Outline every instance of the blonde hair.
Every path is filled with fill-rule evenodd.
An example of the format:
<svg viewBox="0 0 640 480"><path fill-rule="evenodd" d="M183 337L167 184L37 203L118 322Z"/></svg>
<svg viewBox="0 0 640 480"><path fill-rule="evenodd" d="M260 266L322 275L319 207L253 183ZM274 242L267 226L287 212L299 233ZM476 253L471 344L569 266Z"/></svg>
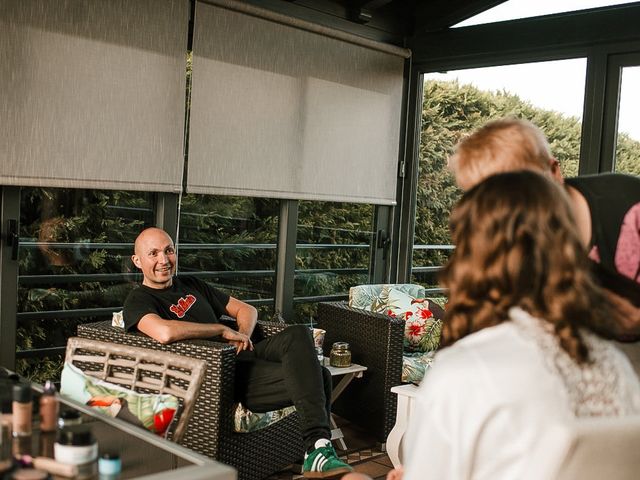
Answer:
<svg viewBox="0 0 640 480"><path fill-rule="evenodd" d="M552 325L562 347L579 363L588 359L588 352L577 327L585 327L597 332L606 332L610 322L609 305L602 291L596 284L592 276L587 258L574 223L568 199L561 186L542 175L529 170L494 175L467 192L453 211L450 219L453 240L456 248L448 264L441 273L441 282L449 291L449 301L446 311L444 344L450 344L471 333L507 321L509 307L518 306L538 318L544 319Z"/></svg>
<svg viewBox="0 0 640 480"><path fill-rule="evenodd" d="M529 121L513 118L507 118L491 121L461 140L449 160L449 167L456 177L456 181L463 190L467 190L491 175L503 172L526 169L531 169L541 171L548 171L553 160L548 142L541 130Z"/></svg>

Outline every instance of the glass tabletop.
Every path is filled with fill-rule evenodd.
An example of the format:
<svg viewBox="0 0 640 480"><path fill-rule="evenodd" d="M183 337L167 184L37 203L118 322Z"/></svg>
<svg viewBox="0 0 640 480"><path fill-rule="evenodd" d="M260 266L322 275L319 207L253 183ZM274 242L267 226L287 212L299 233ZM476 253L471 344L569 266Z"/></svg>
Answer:
<svg viewBox="0 0 640 480"><path fill-rule="evenodd" d="M143 479L148 480L175 479L197 479L236 480L235 469L169 441L143 429L98 412L85 405L76 402L64 396L56 394L60 402L60 411L71 410L78 412L82 423L89 427L98 444L98 457L105 453L116 454L120 457L122 466L120 474L107 480ZM39 427L38 406L43 387L31 383L33 394L33 430L30 436L12 438L12 454L17 458L27 456L53 458L56 432L40 432ZM102 480L106 477L98 475L97 461L81 468L76 480L89 479ZM65 478L52 475L54 479Z"/></svg>

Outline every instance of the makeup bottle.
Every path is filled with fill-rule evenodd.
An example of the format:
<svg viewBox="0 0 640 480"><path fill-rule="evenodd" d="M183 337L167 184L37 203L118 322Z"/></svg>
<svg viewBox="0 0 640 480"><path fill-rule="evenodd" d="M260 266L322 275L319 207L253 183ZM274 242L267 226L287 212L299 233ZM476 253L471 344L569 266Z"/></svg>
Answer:
<svg viewBox="0 0 640 480"><path fill-rule="evenodd" d="M82 424L82 420L80 415L77 411L73 410L64 410L59 414L58 423L58 428L61 429L69 426Z"/></svg>
<svg viewBox="0 0 640 480"><path fill-rule="evenodd" d="M51 381L46 381L44 388L43 393L40 397L39 405L40 423L40 428L41 432L53 432L57 429L57 425L59 406L59 401L55 394L56 390L55 386Z"/></svg>
<svg viewBox="0 0 640 480"><path fill-rule="evenodd" d="M18 384L13 386L12 419L12 429L14 437L19 437L30 436L32 432L32 393L30 385L24 384Z"/></svg>

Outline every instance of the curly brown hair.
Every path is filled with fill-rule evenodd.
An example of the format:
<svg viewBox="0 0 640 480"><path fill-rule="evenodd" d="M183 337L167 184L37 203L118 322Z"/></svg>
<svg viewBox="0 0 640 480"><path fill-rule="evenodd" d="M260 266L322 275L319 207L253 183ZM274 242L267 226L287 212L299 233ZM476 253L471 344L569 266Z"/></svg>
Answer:
<svg viewBox="0 0 640 480"><path fill-rule="evenodd" d="M588 352L579 332L579 327L585 327L597 333L607 331L609 304L603 292L593 279L585 251L580 241L566 195L560 186L538 173L529 170L497 174L490 177L465 194L452 213L450 223L455 250L449 262L441 273L441 282L449 291L449 301L446 312L443 344L448 345L472 333L508 320L509 307L518 306L531 314L552 324L562 347L578 362L588 361Z"/></svg>

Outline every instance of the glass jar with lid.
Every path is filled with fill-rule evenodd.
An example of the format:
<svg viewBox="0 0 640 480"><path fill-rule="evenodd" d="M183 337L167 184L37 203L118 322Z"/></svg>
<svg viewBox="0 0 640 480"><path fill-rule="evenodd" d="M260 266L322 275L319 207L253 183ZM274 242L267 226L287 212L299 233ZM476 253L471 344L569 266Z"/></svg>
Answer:
<svg viewBox="0 0 640 480"><path fill-rule="evenodd" d="M349 367L351 364L351 353L349 343L345 342L334 342L332 347L329 360L330 366L337 367Z"/></svg>

